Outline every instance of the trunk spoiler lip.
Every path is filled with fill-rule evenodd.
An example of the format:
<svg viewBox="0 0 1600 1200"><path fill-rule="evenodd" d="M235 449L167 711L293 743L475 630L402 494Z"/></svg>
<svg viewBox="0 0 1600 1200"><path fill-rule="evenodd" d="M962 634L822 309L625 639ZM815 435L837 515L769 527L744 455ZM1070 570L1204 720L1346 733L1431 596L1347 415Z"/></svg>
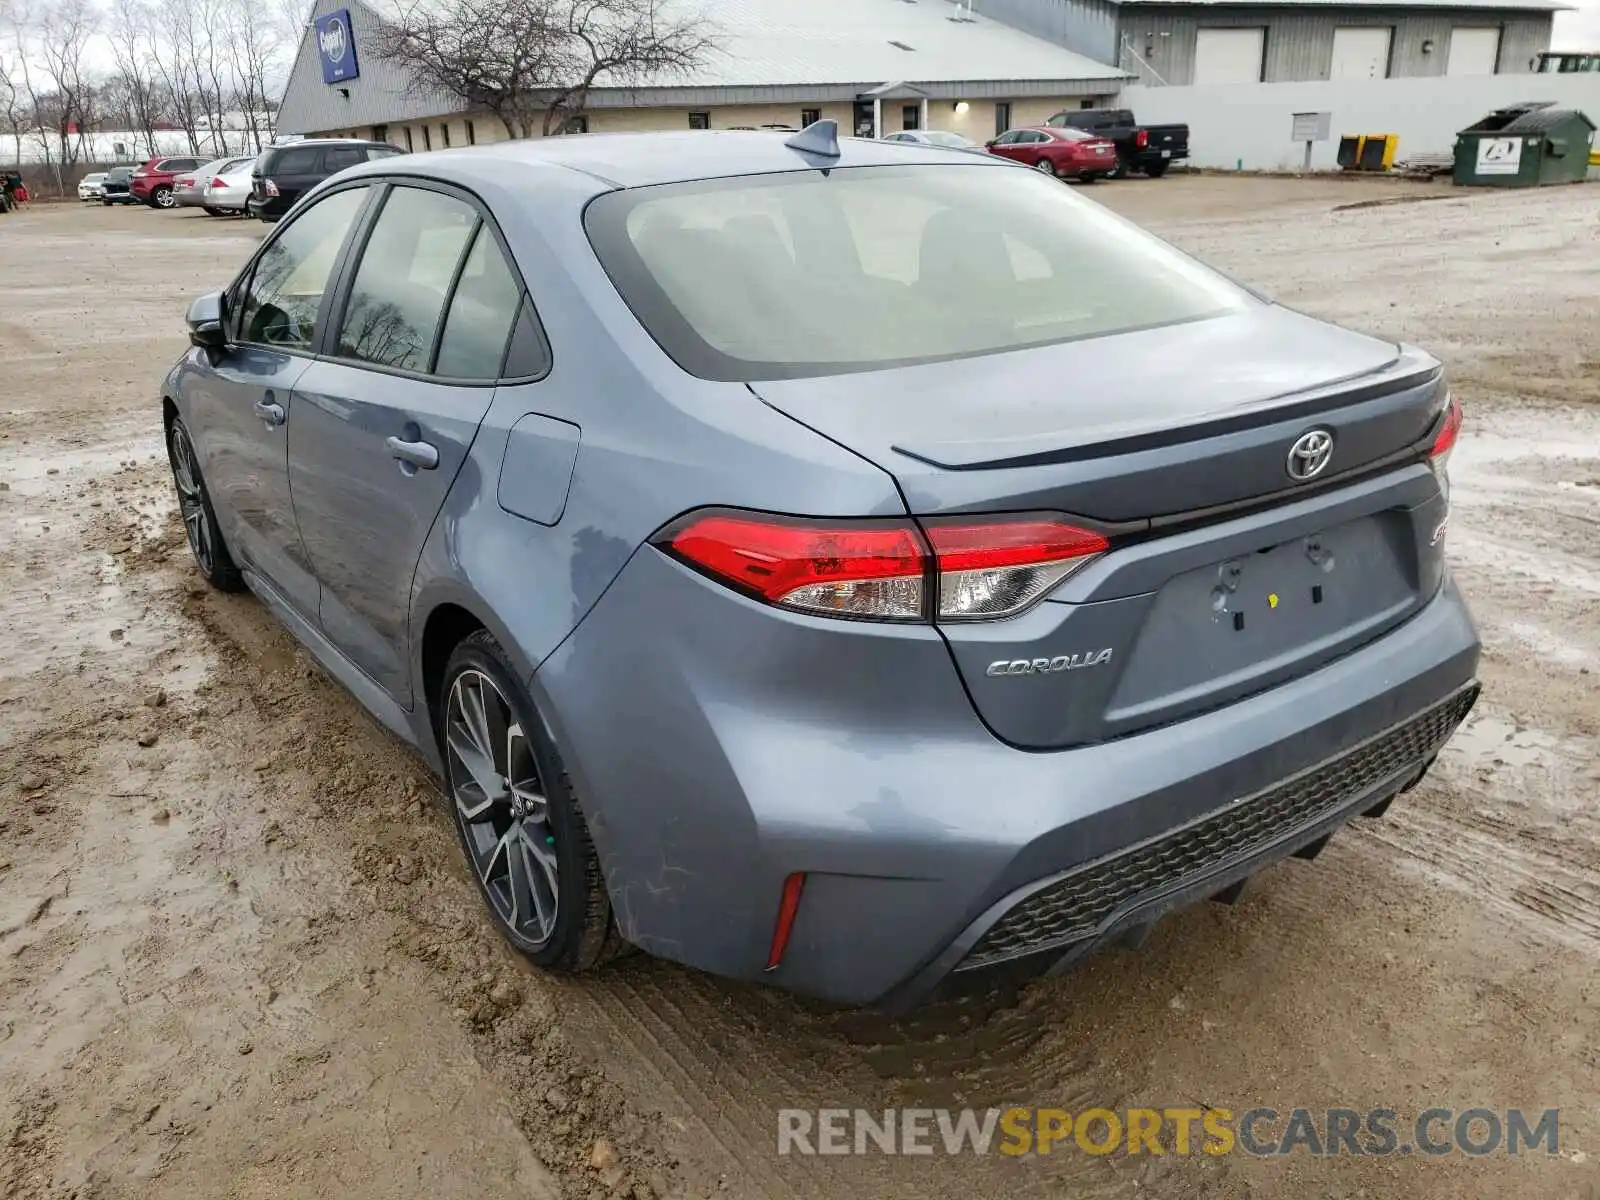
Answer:
<svg viewBox="0 0 1600 1200"><path fill-rule="evenodd" d="M1335 406L1361 402L1443 381L1443 366L1429 354L1406 347L1396 347L1396 358L1377 369L1329 381L1309 389L1264 398L1243 406L1213 411L1179 425L1151 424L1111 431L1111 436L1072 445L1060 445L1061 433L1030 436L1012 452L995 455L995 443L968 442L936 443L913 447L896 441L890 449L905 457L941 470L960 471L1010 469L1088 461L1169 446L1254 427L1266 416L1273 422L1315 416Z"/></svg>

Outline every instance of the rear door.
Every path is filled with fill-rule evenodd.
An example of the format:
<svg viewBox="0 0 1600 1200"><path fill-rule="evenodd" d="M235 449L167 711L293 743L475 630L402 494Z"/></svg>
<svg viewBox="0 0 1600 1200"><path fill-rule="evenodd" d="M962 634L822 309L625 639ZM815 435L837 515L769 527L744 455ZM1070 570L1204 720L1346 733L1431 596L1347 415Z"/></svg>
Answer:
<svg viewBox="0 0 1600 1200"><path fill-rule="evenodd" d="M288 469L301 536L321 586L320 620L324 633L347 657L404 706L412 702L407 633L411 582L424 542L489 406L523 291L495 230L475 200L441 186L410 180L391 186L344 274L348 282L320 358L296 384Z"/></svg>

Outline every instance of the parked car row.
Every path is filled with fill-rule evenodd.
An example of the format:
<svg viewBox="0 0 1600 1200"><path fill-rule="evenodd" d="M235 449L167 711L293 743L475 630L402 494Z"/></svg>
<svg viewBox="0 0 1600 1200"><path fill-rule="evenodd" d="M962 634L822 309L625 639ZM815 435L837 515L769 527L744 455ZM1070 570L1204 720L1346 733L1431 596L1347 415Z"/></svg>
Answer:
<svg viewBox="0 0 1600 1200"><path fill-rule="evenodd" d="M885 135L884 141L988 153L1017 161L1050 175L1085 182L1120 177L1138 170L1155 179L1165 174L1172 164L1188 158L1188 126L1180 124L1140 127L1130 109L1065 110L1049 118L1044 124L1008 130L982 145L955 132L934 130L904 130Z"/></svg>
<svg viewBox="0 0 1600 1200"><path fill-rule="evenodd" d="M211 216L244 215L272 222L281 217L304 191L341 170L405 152L386 143L349 139L306 139L265 148L259 155L223 157L206 161L193 156L156 157L136 166L126 164L84 176L77 189L80 201L100 200L104 206L140 203L159 210L198 206Z"/></svg>

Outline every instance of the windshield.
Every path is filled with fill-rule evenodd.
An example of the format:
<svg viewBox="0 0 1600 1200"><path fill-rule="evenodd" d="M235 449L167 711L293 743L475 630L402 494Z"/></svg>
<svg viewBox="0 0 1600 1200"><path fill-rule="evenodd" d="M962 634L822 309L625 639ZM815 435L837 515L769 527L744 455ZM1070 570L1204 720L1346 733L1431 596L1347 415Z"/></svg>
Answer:
<svg viewBox="0 0 1600 1200"><path fill-rule="evenodd" d="M923 135L929 144L940 147L953 148L969 148L975 145L970 139L955 133L943 131L928 131Z"/></svg>
<svg viewBox="0 0 1600 1200"><path fill-rule="evenodd" d="M664 350L688 372L711 379L750 380L832 374L998 352L1212 317L1259 304L1242 289L1141 230L1038 173L997 166L952 164L858 168L745 177L619 190L596 198L586 210L585 225L597 255L629 306Z"/></svg>

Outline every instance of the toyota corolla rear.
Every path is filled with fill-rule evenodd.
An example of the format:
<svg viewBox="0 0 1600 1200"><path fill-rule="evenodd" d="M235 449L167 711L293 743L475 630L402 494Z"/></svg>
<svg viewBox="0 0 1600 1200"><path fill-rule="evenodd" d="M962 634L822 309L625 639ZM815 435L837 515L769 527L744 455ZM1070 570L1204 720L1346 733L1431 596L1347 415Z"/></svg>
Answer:
<svg viewBox="0 0 1600 1200"><path fill-rule="evenodd" d="M1475 700L1478 637L1444 565L1447 459L1461 420L1436 361L1419 351L1327 325L1266 302L1036 173L992 163L852 167L622 189L595 198L584 223L599 260L670 370L737 395L759 489L731 461L704 472L695 505L669 514L539 674L596 817L594 835L624 934L653 953L847 1002L912 1003L942 984L1002 965L1061 966L1114 938L1138 937L1170 907L1209 896L1235 897L1247 876L1291 853L1310 858L1343 822L1381 808L1418 780ZM777 477L846 459L884 485L870 505L804 486L773 503ZM645 454L626 437L598 452Z"/></svg>

